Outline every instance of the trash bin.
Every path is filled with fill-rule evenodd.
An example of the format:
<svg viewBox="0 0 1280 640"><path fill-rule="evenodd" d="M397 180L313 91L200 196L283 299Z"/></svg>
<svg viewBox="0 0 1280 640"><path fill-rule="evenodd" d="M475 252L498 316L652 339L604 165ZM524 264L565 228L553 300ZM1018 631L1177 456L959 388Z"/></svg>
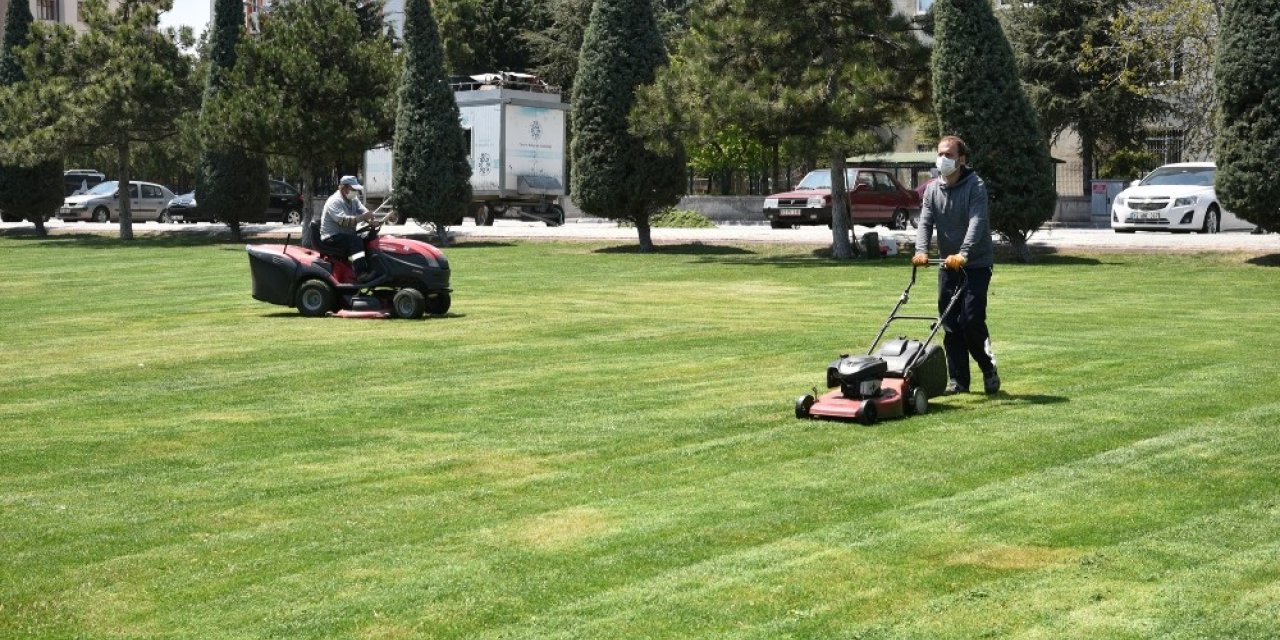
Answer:
<svg viewBox="0 0 1280 640"><path fill-rule="evenodd" d="M866 232L862 237L862 245L866 258L878 258L882 257L880 246L879 236L877 232Z"/></svg>

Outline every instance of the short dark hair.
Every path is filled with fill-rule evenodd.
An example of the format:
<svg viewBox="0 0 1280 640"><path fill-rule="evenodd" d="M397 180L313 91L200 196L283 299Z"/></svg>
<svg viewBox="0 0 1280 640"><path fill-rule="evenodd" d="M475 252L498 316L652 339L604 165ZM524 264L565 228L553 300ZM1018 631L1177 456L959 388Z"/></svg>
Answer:
<svg viewBox="0 0 1280 640"><path fill-rule="evenodd" d="M968 145L963 139L956 135L947 135L940 139L939 144L949 141L953 143L959 155L967 158L969 151Z"/></svg>

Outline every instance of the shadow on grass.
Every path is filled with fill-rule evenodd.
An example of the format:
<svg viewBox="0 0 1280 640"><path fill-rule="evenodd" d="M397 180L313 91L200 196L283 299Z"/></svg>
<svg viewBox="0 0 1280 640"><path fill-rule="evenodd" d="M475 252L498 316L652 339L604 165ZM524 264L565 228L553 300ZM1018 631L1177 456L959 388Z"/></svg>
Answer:
<svg viewBox="0 0 1280 640"><path fill-rule="evenodd" d="M1049 405L1069 402L1069 398L1059 396L1040 394L1010 394L1002 391L990 397L991 399L1000 401L1003 404Z"/></svg>
<svg viewBox="0 0 1280 640"><path fill-rule="evenodd" d="M346 318L335 316L327 316L324 318L311 318L303 315L295 311L281 311L271 313L263 314L261 318L282 319L311 320L324 319L359 320L397 320L399 319L389 317L383 318L364 318L360 317ZM436 315L426 314L421 319L422 321L433 320L438 320L459 319L466 318L467 314L449 312L444 314Z"/></svg>
<svg viewBox="0 0 1280 640"><path fill-rule="evenodd" d="M1247 263L1255 266L1272 267L1280 267L1280 254L1269 254L1271 255L1260 256L1252 258L1246 261Z"/></svg>
<svg viewBox="0 0 1280 640"><path fill-rule="evenodd" d="M655 250L650 255L690 255L699 256L754 255L754 252L740 247L724 245L696 243L687 244L655 245ZM602 248L594 250L593 253L602 254L641 254L639 244L630 244Z"/></svg>
<svg viewBox="0 0 1280 640"><path fill-rule="evenodd" d="M255 241L251 238L244 238L238 241L232 239L229 233L221 234L149 234L135 236L134 240L124 241L117 236L108 236L92 234L61 234L42 237L34 235L5 235L11 238L31 242L25 245L19 244L14 248L65 247L96 249L112 249L137 247L180 248L203 246L216 246L228 248L241 248L245 243L282 244L283 238L273 242L267 238Z"/></svg>

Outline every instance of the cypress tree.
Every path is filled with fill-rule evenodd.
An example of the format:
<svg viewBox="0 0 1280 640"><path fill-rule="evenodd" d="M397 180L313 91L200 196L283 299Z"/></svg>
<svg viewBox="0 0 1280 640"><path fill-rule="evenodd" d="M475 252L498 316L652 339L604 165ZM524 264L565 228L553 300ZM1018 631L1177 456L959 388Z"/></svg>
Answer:
<svg viewBox="0 0 1280 640"><path fill-rule="evenodd" d="M1280 230L1280 186L1273 164L1280 155L1280 68L1280 14L1272 0L1228 0L1222 20L1215 72L1215 80L1221 111L1216 147L1217 164L1216 191L1224 206L1242 218L1269 230Z"/></svg>
<svg viewBox="0 0 1280 640"><path fill-rule="evenodd" d="M1018 256L1027 263L1032 259L1025 240L1053 215L1056 203L1053 167L1046 140L1039 128L1037 117L1018 78L1013 52L988 0L941 0L933 5L936 39L932 57L934 105L942 134L960 135L970 146L969 164L984 180L988 189L990 227L1009 240Z"/></svg>
<svg viewBox="0 0 1280 640"><path fill-rule="evenodd" d="M669 154L656 153L628 130L628 117L636 100L637 88L653 83L657 69L666 63L666 53L651 3L632 0L595 0L585 35L572 95L572 196L577 205L590 214L635 223L642 253L654 250L650 235L650 215L677 203L684 188L684 156L678 144L671 145Z"/></svg>
<svg viewBox="0 0 1280 640"><path fill-rule="evenodd" d="M268 205L269 193L266 162L262 156L248 153L242 150L216 146L207 139L202 141L203 149L197 175L196 193L198 205L228 225L235 240L240 241L240 220L260 213ZM236 57L235 49L243 31L243 10L241 0L217 0L214 9L213 30L210 43L209 71L204 96L205 103L211 101L222 88L224 75L235 65ZM205 123L200 129L207 131L218 123ZM208 112L202 111L202 117L213 118ZM242 103L242 108L254 108Z"/></svg>
<svg viewBox="0 0 1280 640"><path fill-rule="evenodd" d="M398 108L393 155L394 204L402 219L412 217L434 225L441 242L447 241L446 227L465 215L471 199L470 168L458 107L445 73L443 50L436 21L429 0L406 0L404 34L404 65L398 95Z"/></svg>
<svg viewBox="0 0 1280 640"><path fill-rule="evenodd" d="M47 235L43 220L54 213L63 200L62 161L58 159L38 163L32 166L0 165L0 210L5 220L27 219L33 222L39 235ZM7 86L24 82L27 78L16 56L16 50L30 43L30 28L33 18L28 2L15 0L9 4L6 14L6 24L2 48L0 52L0 85Z"/></svg>

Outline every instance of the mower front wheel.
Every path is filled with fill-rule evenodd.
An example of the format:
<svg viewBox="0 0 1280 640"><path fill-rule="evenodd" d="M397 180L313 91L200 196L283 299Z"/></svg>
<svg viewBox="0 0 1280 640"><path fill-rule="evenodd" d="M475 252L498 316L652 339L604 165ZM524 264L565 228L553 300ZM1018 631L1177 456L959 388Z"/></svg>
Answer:
<svg viewBox="0 0 1280 640"><path fill-rule="evenodd" d="M395 317L403 319L419 319L424 315L426 308L425 298L418 290L410 288L398 290L392 301L392 309Z"/></svg>
<svg viewBox="0 0 1280 640"><path fill-rule="evenodd" d="M878 418L878 408L874 400L869 399L862 402L859 407L858 418L859 422L865 426L870 426L875 424Z"/></svg>
<svg viewBox="0 0 1280 640"><path fill-rule="evenodd" d="M928 411L928 396L922 388L916 387L911 392L907 400L907 407L908 413L916 415L925 415Z"/></svg>
<svg viewBox="0 0 1280 640"><path fill-rule="evenodd" d="M451 298L449 292L440 292L426 299L426 312L435 315L442 315L448 312L451 306Z"/></svg>
<svg viewBox="0 0 1280 640"><path fill-rule="evenodd" d="M811 417L810 410L816 401L813 395L806 394L798 398L795 403L795 414L797 419L806 419Z"/></svg>
<svg viewBox="0 0 1280 640"><path fill-rule="evenodd" d="M296 307L302 315L309 317L321 317L332 311L335 305L335 295L331 287L324 282L316 279L310 279L303 283L299 288L296 299Z"/></svg>

